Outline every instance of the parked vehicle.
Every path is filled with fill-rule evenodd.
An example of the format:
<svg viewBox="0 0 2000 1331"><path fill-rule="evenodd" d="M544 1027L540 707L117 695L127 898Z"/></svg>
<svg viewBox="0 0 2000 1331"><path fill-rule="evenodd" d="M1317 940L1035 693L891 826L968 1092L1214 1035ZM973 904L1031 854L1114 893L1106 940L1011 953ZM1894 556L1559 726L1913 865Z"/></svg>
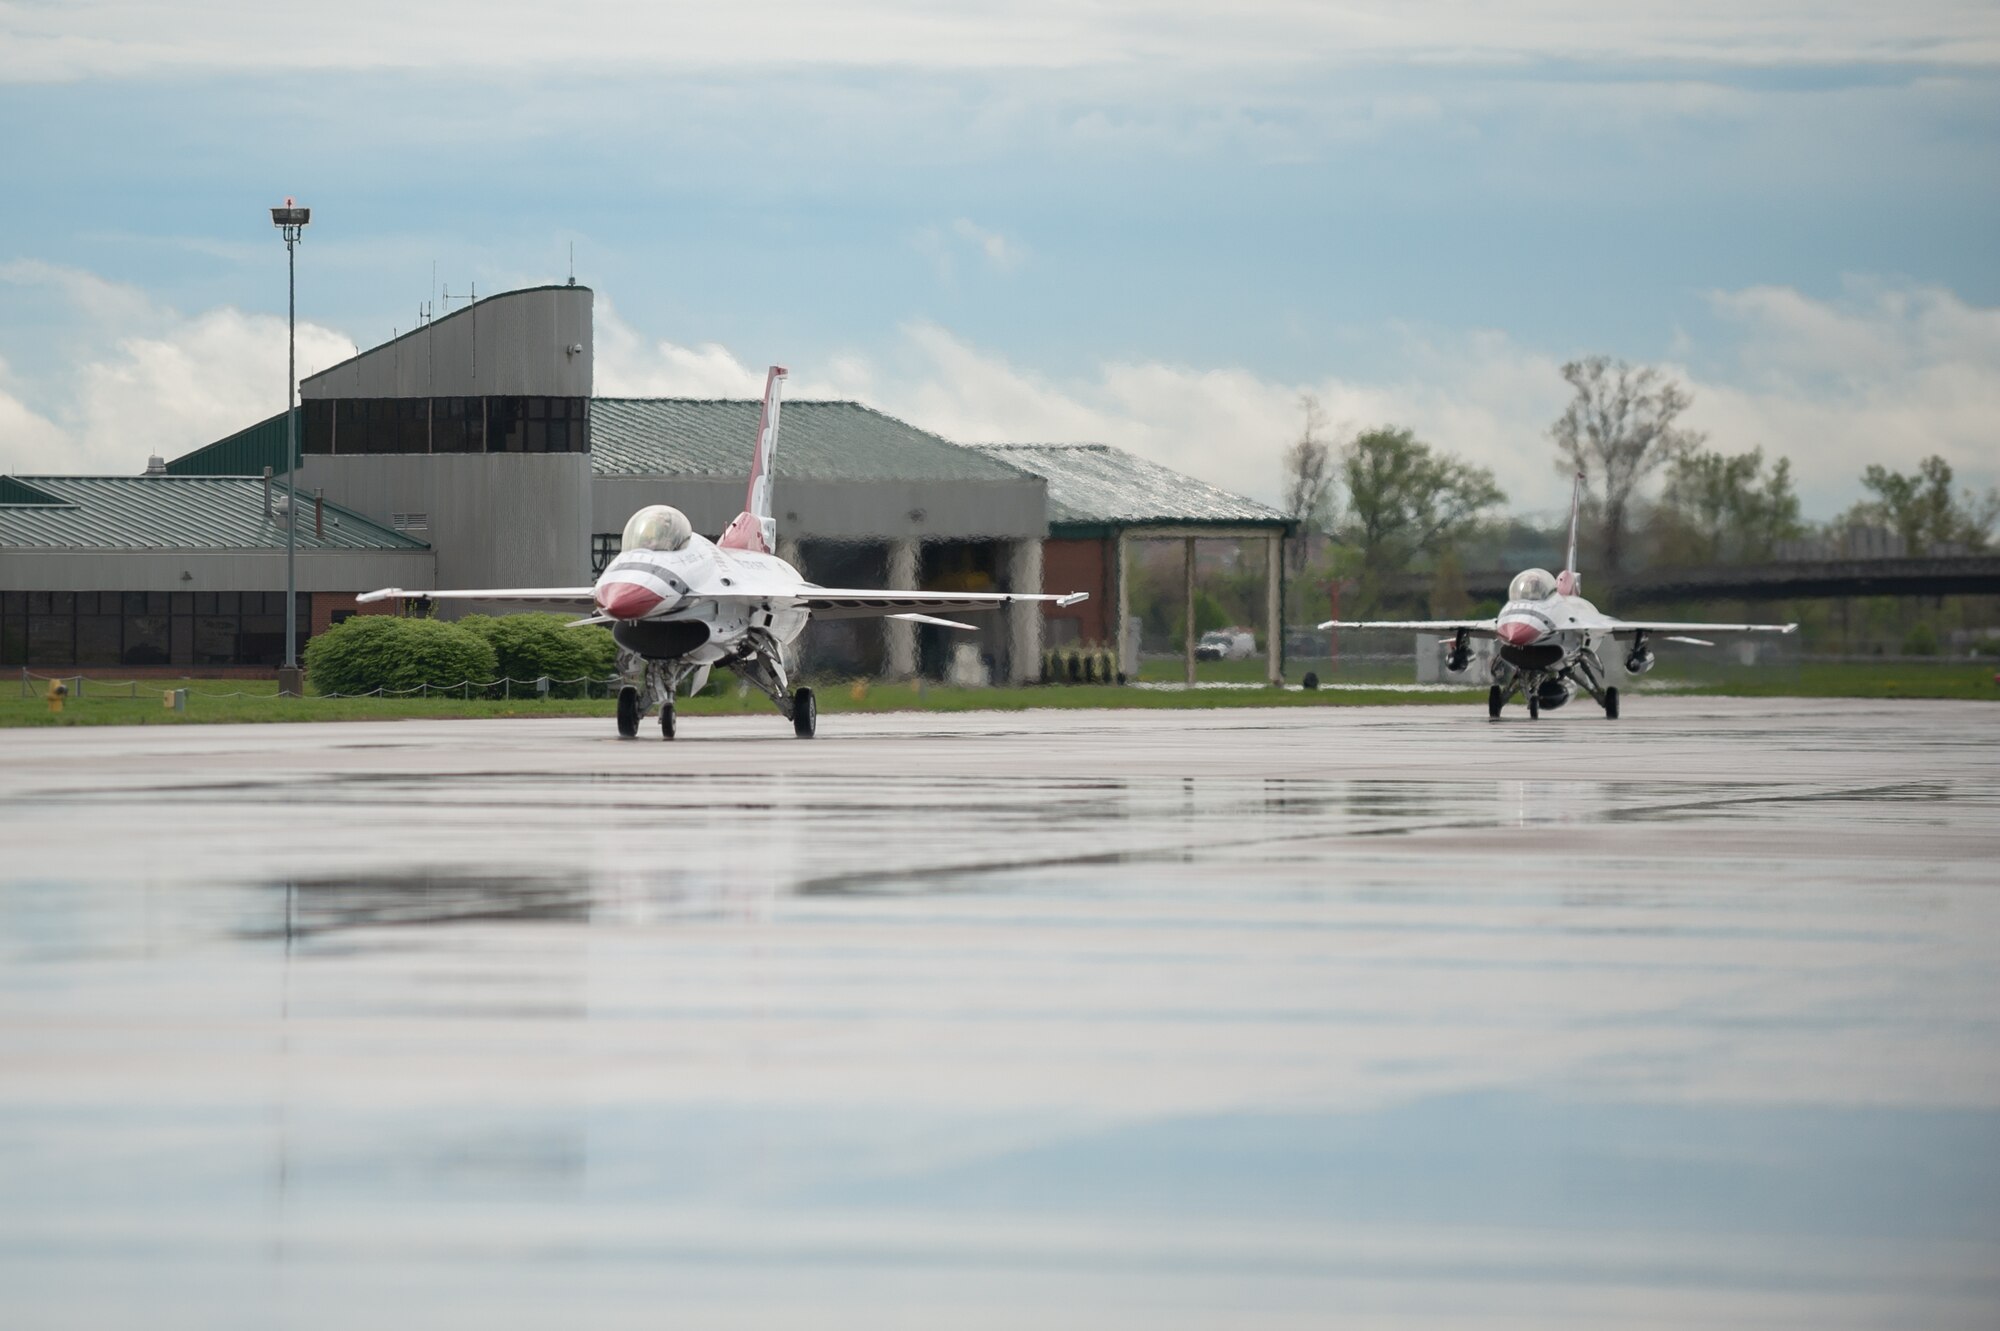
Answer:
<svg viewBox="0 0 2000 1331"><path fill-rule="evenodd" d="M1256 645L1254 633L1238 629L1222 629L1211 631L1202 635L1196 646L1196 656L1198 660L1235 660L1250 659L1256 655Z"/></svg>

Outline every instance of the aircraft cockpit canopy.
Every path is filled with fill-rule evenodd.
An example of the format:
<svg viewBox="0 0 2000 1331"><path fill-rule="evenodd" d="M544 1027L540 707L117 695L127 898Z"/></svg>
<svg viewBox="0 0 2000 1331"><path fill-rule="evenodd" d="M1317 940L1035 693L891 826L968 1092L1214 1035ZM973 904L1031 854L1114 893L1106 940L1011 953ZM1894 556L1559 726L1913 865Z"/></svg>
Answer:
<svg viewBox="0 0 2000 1331"><path fill-rule="evenodd" d="M623 532L621 550L627 552L636 550L673 551L682 549L691 539L692 531L689 521L681 511L669 505L653 505L641 509L628 520Z"/></svg>
<svg viewBox="0 0 2000 1331"><path fill-rule="evenodd" d="M1517 575L1510 584L1508 596L1509 601L1535 601L1546 600L1556 593L1556 580L1548 571L1537 568L1524 571Z"/></svg>

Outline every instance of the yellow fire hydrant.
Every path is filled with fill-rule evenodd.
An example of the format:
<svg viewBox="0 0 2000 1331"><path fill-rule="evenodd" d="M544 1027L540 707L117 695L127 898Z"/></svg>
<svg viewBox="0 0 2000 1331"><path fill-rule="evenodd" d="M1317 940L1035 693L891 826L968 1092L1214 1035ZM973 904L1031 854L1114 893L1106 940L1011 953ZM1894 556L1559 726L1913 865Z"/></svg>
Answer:
<svg viewBox="0 0 2000 1331"><path fill-rule="evenodd" d="M66 683L61 680L51 680L47 692L47 701L50 713L61 713L64 709L64 701L69 693Z"/></svg>

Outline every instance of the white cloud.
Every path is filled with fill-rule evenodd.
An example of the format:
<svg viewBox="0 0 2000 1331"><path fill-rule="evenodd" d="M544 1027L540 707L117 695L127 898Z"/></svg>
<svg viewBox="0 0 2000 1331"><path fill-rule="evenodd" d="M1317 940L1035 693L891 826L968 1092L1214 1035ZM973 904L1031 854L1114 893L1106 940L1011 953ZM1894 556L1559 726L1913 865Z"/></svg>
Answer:
<svg viewBox="0 0 2000 1331"><path fill-rule="evenodd" d="M960 442L1108 442L1240 493L1271 501L1280 487L1280 454L1300 426L1299 394L1315 393L1340 432L1393 423L1494 471L1518 511L1556 511L1563 505L1548 428L1568 400L1557 354L1522 345L1501 332L1445 334L1406 328L1385 330L1400 352L1401 373L1369 381L1331 373L1302 381L1275 377L1244 367L1200 367L1145 360L1106 361L1079 375L1040 374L932 322L906 324L897 343L864 356L849 354L794 382L794 397L850 396ZM1667 364L1695 395L1689 422L1709 433L1711 448L1791 456L1808 512L1829 517L1857 497L1859 474L1872 461L1907 469L1932 451L1946 456L1969 484L2000 483L2000 310L1977 308L1937 289L1856 283L1844 299L1821 302L1789 288L1760 287L1714 295L1726 339L1708 347L1701 372ZM653 375L672 392L704 391L705 366L723 365L738 397L756 393L762 376L718 346L691 350L662 343ZM1705 348L1682 333L1683 355Z"/></svg>
<svg viewBox="0 0 2000 1331"><path fill-rule="evenodd" d="M286 328L284 320L223 307L188 316L151 301L140 292L83 271L33 263L0 265L0 284L57 286L72 301L76 322L68 331L80 350L64 377L40 384L31 398L16 384L0 402L0 467L13 472L136 474L152 452L172 457L281 411L285 402ZM342 334L309 322L297 327L300 377L355 354L354 343Z"/></svg>
<svg viewBox="0 0 2000 1331"><path fill-rule="evenodd" d="M1331 372L1297 380L1242 366L1196 366L1144 359L1108 360L1074 374L1044 374L933 322L916 321L883 346L847 350L792 367L791 397L856 399L960 442L1107 442L1240 493L1271 501L1279 489L1280 455L1299 427L1299 394L1315 393L1340 432L1392 423L1493 470L1518 510L1552 512L1562 505L1547 430L1567 399L1558 356L1496 332L1446 333L1405 327L1371 332L1398 349L1399 373L1367 380ZM1855 281L1839 299L1818 300L1786 287L1756 287L1712 294L1723 338L1679 334L1678 353L1699 370L1669 364L1695 394L1690 419L1720 449L1791 456L1809 512L1829 517L1857 497L1859 472L1872 461L1907 468L1932 451L1944 455L1972 485L2000 483L2000 314L1937 288ZM83 345L66 377L31 392L0 364L0 468L16 472L138 471L149 451L173 455L270 415L283 399L284 322L223 307L187 317L88 273L37 265L0 265L0 283L58 283L90 309ZM600 291L596 303L596 389L603 396L755 397L762 388L764 368L716 342L681 343L642 335ZM353 343L333 329L301 326L301 374L353 354Z"/></svg>
<svg viewBox="0 0 2000 1331"><path fill-rule="evenodd" d="M1003 270L1014 268L1022 261L1023 252L1018 243L998 232L983 228L967 218L960 217L953 224L953 230L960 238L975 247L993 267Z"/></svg>
<svg viewBox="0 0 2000 1331"><path fill-rule="evenodd" d="M1856 476L1871 462L1907 470L1927 454L1943 455L1968 482L1982 487L2000 482L2000 309L1975 307L1939 288L1852 281L1842 300L1818 301L1788 288L1761 287L1712 294L1711 301L1740 335L1735 374L1696 385L1697 400L1689 419L1711 433L1713 444L1736 452L1755 445L1791 457L1810 505L1826 512L1854 497Z"/></svg>
<svg viewBox="0 0 2000 1331"><path fill-rule="evenodd" d="M1751 9L1729 0L1655 0L1609 5L1590 0L1526 0L1500 7L1471 0L1313 5L1267 0L1228 4L1137 0L1082 6L1059 0L962 0L958 4L911 5L888 0L771 0L722 6L660 5L648 0L604 0L562 7L528 0L459 0L413 6L394 0L352 0L338 7L249 8L231 0L75 0L69 4L0 6L0 80L26 82L223 70L613 67L722 68L817 66L1074 69L1079 66L1258 69L1391 56L1434 63L1495 62L1528 56L1696 59L1741 64L1826 60L1923 60L1990 64L2000 61L2000 21L1991 5L1942 0L1886 6L1866 0L1772 0Z"/></svg>

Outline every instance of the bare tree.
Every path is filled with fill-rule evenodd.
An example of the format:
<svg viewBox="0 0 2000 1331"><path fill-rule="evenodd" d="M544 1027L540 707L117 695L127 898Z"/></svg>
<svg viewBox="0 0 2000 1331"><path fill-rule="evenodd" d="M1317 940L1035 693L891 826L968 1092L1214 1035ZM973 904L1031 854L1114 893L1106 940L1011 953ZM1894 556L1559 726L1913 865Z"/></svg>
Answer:
<svg viewBox="0 0 2000 1331"><path fill-rule="evenodd" d="M1675 425L1678 418L1692 403L1691 395L1677 382L1650 367L1637 368L1601 355L1567 363L1561 371L1576 395L1551 430L1565 470L1583 473L1601 529L1606 572L1616 575L1624 561L1629 510L1635 489L1646 477L1672 459L1700 445L1704 435Z"/></svg>
<svg viewBox="0 0 2000 1331"><path fill-rule="evenodd" d="M1309 538L1314 530L1323 530L1328 524L1330 503L1335 477L1332 450L1325 437L1329 420L1316 396L1306 393L1299 400L1304 419L1300 435L1283 454L1285 511L1299 526L1299 535L1288 543L1293 573L1300 571L1309 554Z"/></svg>

